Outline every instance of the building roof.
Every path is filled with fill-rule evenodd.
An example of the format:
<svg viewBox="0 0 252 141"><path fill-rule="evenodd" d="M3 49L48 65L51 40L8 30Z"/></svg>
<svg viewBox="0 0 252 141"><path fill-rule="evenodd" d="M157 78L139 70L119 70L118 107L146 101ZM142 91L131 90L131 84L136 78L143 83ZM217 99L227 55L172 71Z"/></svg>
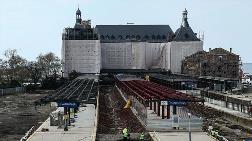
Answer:
<svg viewBox="0 0 252 141"><path fill-rule="evenodd" d="M76 12L77 15L81 15L81 12L79 8L78 8Z"/></svg>
<svg viewBox="0 0 252 141"><path fill-rule="evenodd" d="M196 35L191 28L192 27L185 27L181 26L175 33L175 39L174 37L173 41L200 41L200 39L198 39Z"/></svg>
<svg viewBox="0 0 252 141"><path fill-rule="evenodd" d="M166 42L170 39L171 39L173 32L169 25L97 25L96 28L95 28L100 37L101 42L108 42L127 41L133 41L131 40L140 41L161 42Z"/></svg>
<svg viewBox="0 0 252 141"><path fill-rule="evenodd" d="M191 58L199 57L201 54L205 54L210 55L211 54L220 55L227 54L234 55L238 57L240 56L229 51L222 48L213 48L215 49L211 49L209 52L203 51L199 51L189 56L187 56L186 55L185 60Z"/></svg>
<svg viewBox="0 0 252 141"><path fill-rule="evenodd" d="M174 37L173 41L200 41L200 39L198 39L196 35L193 31L189 25L187 16L188 13L186 9L185 8L185 12L184 10L183 12L182 16L183 15L181 27L180 28L176 30L175 35L175 39Z"/></svg>
<svg viewBox="0 0 252 141"><path fill-rule="evenodd" d="M229 51L222 48L215 48L213 49L208 53L221 54L229 54L239 56Z"/></svg>

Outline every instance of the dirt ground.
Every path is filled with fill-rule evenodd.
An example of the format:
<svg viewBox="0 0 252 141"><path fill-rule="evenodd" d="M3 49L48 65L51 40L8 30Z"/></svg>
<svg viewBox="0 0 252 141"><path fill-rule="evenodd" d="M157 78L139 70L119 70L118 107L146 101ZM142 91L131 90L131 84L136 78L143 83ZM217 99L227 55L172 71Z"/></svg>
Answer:
<svg viewBox="0 0 252 141"><path fill-rule="evenodd" d="M114 86L108 87L100 87L99 114L98 134L99 133L103 133L114 134L121 133L122 129L126 127L133 133L140 133L144 131L145 131L145 129L141 124L136 117L129 108L127 109L122 108L124 107L126 103L120 95L118 91L117 92Z"/></svg>
<svg viewBox="0 0 252 141"><path fill-rule="evenodd" d="M140 123L136 116L132 113L131 109L126 109L122 108L124 107L126 103L115 88L114 86L102 86L100 87L99 106L99 117L98 121L97 140L118 140L116 139L111 139L118 137L118 138L122 137L122 130L126 127L127 127L132 136L131 135L131 140L134 140L134 138L137 138L132 135L137 135L142 132L146 131L144 126Z"/></svg>
<svg viewBox="0 0 252 141"><path fill-rule="evenodd" d="M42 123L48 118L50 112L56 109L54 108L56 107L50 107L50 104L46 105L36 106L36 108L35 109L34 101L46 95L48 91L39 91L39 92L28 94L29 93L15 94L3 96L0 96L0 115L1 113L0 120L0 141L19 141L32 126L38 127Z"/></svg>

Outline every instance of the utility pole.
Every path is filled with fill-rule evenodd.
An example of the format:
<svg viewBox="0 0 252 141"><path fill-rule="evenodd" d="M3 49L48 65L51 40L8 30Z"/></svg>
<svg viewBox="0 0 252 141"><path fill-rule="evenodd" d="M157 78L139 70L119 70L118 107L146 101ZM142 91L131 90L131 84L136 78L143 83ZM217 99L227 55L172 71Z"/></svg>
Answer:
<svg viewBox="0 0 252 141"><path fill-rule="evenodd" d="M190 123L191 113L188 113L189 119L188 118L189 124L189 129L188 127L189 137L189 141L191 141L191 130Z"/></svg>

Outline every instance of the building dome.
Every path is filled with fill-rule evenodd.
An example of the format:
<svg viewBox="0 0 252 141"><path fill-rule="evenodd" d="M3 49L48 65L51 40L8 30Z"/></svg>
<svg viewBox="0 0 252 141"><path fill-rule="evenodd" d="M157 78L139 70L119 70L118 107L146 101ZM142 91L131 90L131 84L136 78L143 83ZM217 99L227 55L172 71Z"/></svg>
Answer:
<svg viewBox="0 0 252 141"><path fill-rule="evenodd" d="M81 12L79 8L78 9L76 12L77 15L81 15Z"/></svg>

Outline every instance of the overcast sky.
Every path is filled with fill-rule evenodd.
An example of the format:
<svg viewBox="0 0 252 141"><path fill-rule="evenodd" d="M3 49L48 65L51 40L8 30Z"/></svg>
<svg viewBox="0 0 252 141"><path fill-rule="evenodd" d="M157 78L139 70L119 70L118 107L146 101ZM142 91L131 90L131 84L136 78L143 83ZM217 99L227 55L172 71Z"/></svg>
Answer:
<svg viewBox="0 0 252 141"><path fill-rule="evenodd" d="M189 14L189 24L196 33L201 32L205 32L204 49L207 50L211 48L221 47L226 49L233 48L233 51L241 56L243 62L252 62L252 47L250 42L252 41L252 0L0 0L0 57L6 49L17 49L19 54L29 60L34 60L40 53L53 52L60 56L62 43L61 36L64 27L73 27L75 22L75 12L79 5L82 12L82 17L87 18L92 20L92 26L99 24L125 24L129 22L137 24L169 24L174 32L181 25L182 11L187 7Z"/></svg>

